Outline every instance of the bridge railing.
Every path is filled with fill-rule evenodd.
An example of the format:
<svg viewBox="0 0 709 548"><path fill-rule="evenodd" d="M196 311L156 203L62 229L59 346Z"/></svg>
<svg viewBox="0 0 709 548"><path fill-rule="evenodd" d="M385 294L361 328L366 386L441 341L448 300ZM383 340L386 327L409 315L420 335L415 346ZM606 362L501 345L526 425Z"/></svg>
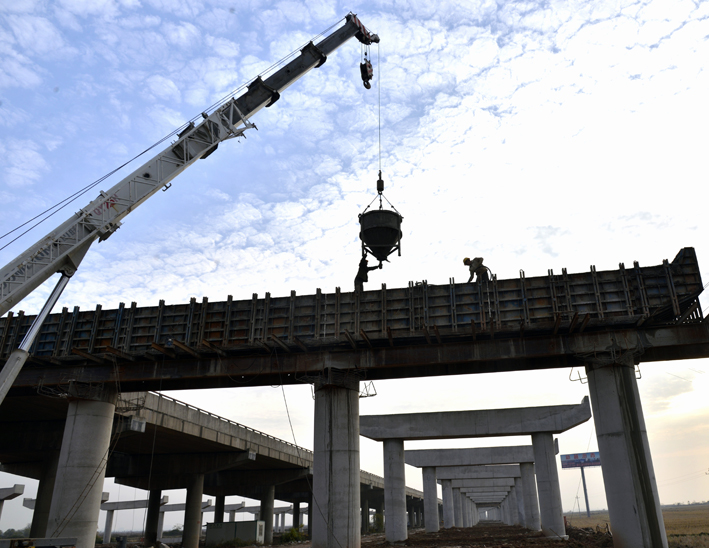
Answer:
<svg viewBox="0 0 709 548"><path fill-rule="evenodd" d="M295 450L299 456L304 455L312 461L312 451L287 441L278 438L271 435L215 414L190 404L158 392L151 392L146 393L150 396L170 402L182 408L196 412L200 416L208 417L217 421L222 424L226 424L278 443L285 445ZM145 403L146 408L153 412L167 415L180 420L185 420L184 417L167 411L165 407L161 408L160 404L154 405L150 404L149 398L146 398ZM123 395L129 400L131 399L131 393Z"/></svg>

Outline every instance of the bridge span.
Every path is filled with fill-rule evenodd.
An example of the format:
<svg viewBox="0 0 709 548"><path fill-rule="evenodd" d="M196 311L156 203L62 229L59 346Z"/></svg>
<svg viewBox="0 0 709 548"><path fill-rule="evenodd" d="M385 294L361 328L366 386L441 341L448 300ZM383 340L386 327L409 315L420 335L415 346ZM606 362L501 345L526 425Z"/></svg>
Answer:
<svg viewBox="0 0 709 548"><path fill-rule="evenodd" d="M139 308L135 303L112 310L81 311L76 307L51 316L40 331L28 362L9 393L17 397L47 390L63 394L69 399L67 428L62 439L58 478L51 515L66 528L68 508L80 497L87 499L87 507L98 508L99 489L81 495L109 446L118 385L122 391L134 391L308 383L315 388L313 476L313 497L321 511L313 513L313 548L360 548L359 381L363 380L570 367L585 367L606 486L614 486L607 494L615 542L650 548L667 545L634 367L641 362L709 357L709 329L698 300L703 287L694 248L683 248L672 261L653 266L620 267L616 270L553 274L528 278L521 271L519 278L468 284L409 283L408 287L325 294L318 290L314 295L277 297L253 295L250 300L203 301ZM33 320L21 314L0 321L0 359L7 359ZM97 449L89 466L80 467L73 459L86 438L94 440ZM94 534L90 526L77 525L75 536L86 539L80 548L90 548ZM190 537L186 523L185 548L196 548L196 536Z"/></svg>

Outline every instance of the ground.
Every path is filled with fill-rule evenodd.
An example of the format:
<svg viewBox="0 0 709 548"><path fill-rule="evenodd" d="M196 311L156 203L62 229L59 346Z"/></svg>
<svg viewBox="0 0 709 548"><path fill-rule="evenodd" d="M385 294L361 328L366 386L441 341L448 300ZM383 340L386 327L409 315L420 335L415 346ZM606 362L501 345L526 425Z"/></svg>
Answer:
<svg viewBox="0 0 709 548"><path fill-rule="evenodd" d="M613 546L612 538L606 532L595 532L592 528L580 529L569 527L568 533L569 541L561 542L544 538L541 533L528 530L521 527L496 524L485 524L481 523L474 527L465 529L461 528L442 529L437 533L427 533L423 530L416 530L409 532L409 538L399 545L420 548L494 548L541 547L590 548L609 547ZM372 548L390 545L382 535L367 535L362 538L362 548Z"/></svg>

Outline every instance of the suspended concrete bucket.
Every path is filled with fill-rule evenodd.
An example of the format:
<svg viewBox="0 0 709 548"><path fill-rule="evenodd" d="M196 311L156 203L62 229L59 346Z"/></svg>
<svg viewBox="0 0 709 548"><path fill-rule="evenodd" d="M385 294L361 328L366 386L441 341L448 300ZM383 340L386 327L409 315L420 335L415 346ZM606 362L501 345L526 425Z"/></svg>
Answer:
<svg viewBox="0 0 709 548"><path fill-rule="evenodd" d="M359 215L360 228L360 238L362 241L362 250L368 252L380 261L384 261L392 252L397 251L399 256L401 255L400 248L400 241L402 237L401 226L403 218L398 212L380 209L363 213Z"/></svg>

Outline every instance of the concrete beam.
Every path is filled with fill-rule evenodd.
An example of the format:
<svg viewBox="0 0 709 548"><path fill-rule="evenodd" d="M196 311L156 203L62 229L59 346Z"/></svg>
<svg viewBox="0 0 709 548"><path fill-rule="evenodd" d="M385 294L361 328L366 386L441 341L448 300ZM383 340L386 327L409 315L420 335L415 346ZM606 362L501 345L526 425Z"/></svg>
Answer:
<svg viewBox="0 0 709 548"><path fill-rule="evenodd" d="M521 435L528 435L541 432L560 433L589 420L592 416L588 397L584 397L581 404L520 408L423 413L360 416L360 434L365 437L379 441L390 439L418 440L435 439L448 439Z"/></svg>
<svg viewBox="0 0 709 548"><path fill-rule="evenodd" d="M106 502L100 505L100 509L105 511L114 510L118 510L139 509L148 507L148 498L143 500L126 501ZM166 505L169 501L169 496L163 496L160 501L160 506Z"/></svg>
<svg viewBox="0 0 709 548"><path fill-rule="evenodd" d="M453 449L440 450L436 449L418 450L405 450L405 463L415 467L432 466L439 467L501 464L516 464L528 462L534 463L533 447L529 446L518 446L475 448Z"/></svg>
<svg viewBox="0 0 709 548"><path fill-rule="evenodd" d="M483 466L479 465L477 466L441 466L436 469L436 475L438 479L484 479L521 477L521 473L519 465L499 465Z"/></svg>
<svg viewBox="0 0 709 548"><path fill-rule="evenodd" d="M452 486L464 489L467 488L478 488L501 487L509 488L514 486L514 478L494 478L492 479L474 479L452 480Z"/></svg>
<svg viewBox="0 0 709 548"><path fill-rule="evenodd" d="M629 327L569 333L543 334L533 337L510 337L479 338L475 343L468 337L459 336L440 345L430 345L421 337L415 341L401 341L401 345L391 347L387 340L385 345L369 347L347 348L344 343L334 352L290 352L279 356L279 371L272 370L271 355L267 353L243 352L211 361L208 375L204 369L206 360L180 354L174 360L175 366L156 370L148 357L122 363L120 380L123 390L167 390L230 387L236 375L253 385L299 384L302 375L317 375L324 369L367 370L368 380L575 367L581 366L583 357L613 350L614 355L630 354L642 351L642 362L709 357L709 323L688 323L673 325ZM117 381L115 369L110 363L100 364L87 361L62 361L49 367L24 368L15 380L10 395L34 394L37 385L52 386L64 383L66 379L80 378L91 383L113 383Z"/></svg>
<svg viewBox="0 0 709 548"><path fill-rule="evenodd" d="M24 484L16 484L12 487L6 488L0 488L0 501L10 500L16 498L24 493Z"/></svg>

